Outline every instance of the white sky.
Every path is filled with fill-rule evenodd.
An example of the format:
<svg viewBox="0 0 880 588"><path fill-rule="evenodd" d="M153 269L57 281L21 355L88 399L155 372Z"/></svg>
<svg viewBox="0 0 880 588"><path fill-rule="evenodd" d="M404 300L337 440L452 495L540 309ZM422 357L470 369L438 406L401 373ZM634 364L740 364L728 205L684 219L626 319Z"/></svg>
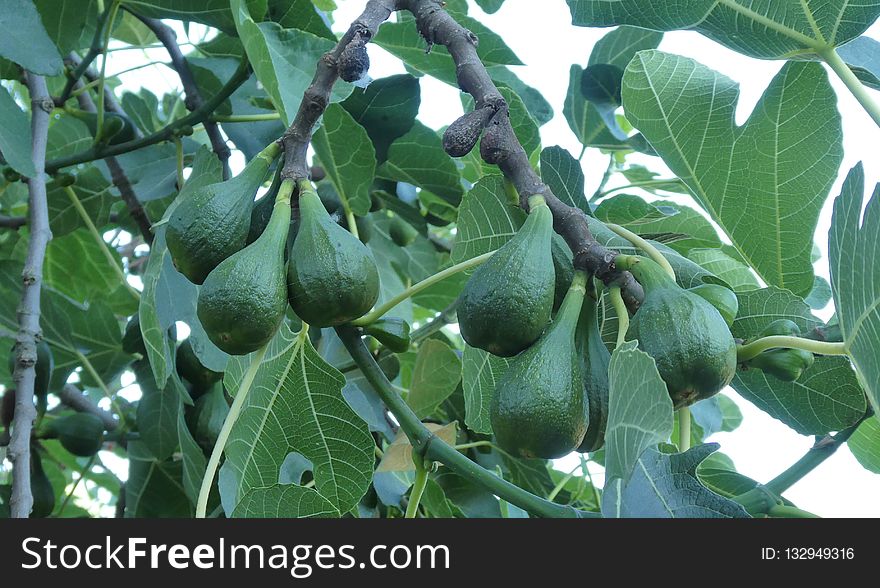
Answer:
<svg viewBox="0 0 880 588"><path fill-rule="evenodd" d="M502 37L527 66L513 68L523 80L541 91L554 108L556 117L541 129L544 146L560 145L576 156L581 148L562 115L570 64L585 65L593 45L607 30L572 27L567 6L562 0L544 3L509 0L497 14L485 15L471 2L471 13ZM785 495L800 507L823 516L880 516L880 477L864 470L845 446ZM812 438L801 436L728 390L744 414L744 424L733 433L714 435L711 440L721 443L721 450L734 459L740 472L765 483L800 458L812 444ZM732 52L693 32L668 33L659 49L691 57L739 82L742 91L736 120L743 123L783 62L754 60ZM831 194L837 195L844 175L861 157L874 156L864 161L869 186L880 180L880 163L876 156L880 130L840 83L832 76L843 118L846 154L840 177ZM421 120L434 129L449 124L462 113L458 90L425 76L422 80ZM135 91L143 85L159 95L179 85L171 70L159 65L123 75L124 89ZM374 45L369 45L372 77L379 78L405 71L401 63ZM583 160L588 193L592 193L607 164L607 157L591 149ZM362 12L365 0L337 0L336 29L342 31ZM823 253L816 270L827 278L827 233L830 226L831 206L830 197L817 230L817 242ZM114 52L109 62L108 73L120 71L144 62L144 55L137 51ZM577 464L575 457L559 460L558 468L569 471ZM642 162L659 171L665 170L657 158L647 158ZM162 50L149 50L149 58L161 61L167 58ZM880 39L880 25L875 25L867 34ZM181 40L185 38L181 27L175 25ZM239 153L233 163L242 163ZM828 319L830 309L820 314ZM875 99L880 101L880 93L874 92Z"/></svg>

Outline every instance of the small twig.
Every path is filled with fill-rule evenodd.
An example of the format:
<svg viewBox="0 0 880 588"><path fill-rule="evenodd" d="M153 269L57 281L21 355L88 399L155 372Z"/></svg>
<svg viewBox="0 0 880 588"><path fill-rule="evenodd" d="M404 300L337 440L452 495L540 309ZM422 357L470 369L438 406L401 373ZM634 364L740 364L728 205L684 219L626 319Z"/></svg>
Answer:
<svg viewBox="0 0 880 588"><path fill-rule="evenodd" d="M78 412L89 413L99 417L107 431L115 431L118 427L119 423L111 413L100 408L87 396L80 391L76 386L67 383L59 392L59 398L62 403Z"/></svg>
<svg viewBox="0 0 880 588"><path fill-rule="evenodd" d="M126 8L131 13L148 27L156 36L168 52L172 66L177 73L182 83L185 95L184 104L191 113L205 105L192 71L177 42L176 34L173 29L158 19L142 16ZM221 132L219 125L210 118L206 118L202 123L210 141L214 152L220 160L223 167L223 178L227 180L230 176L229 161L231 151Z"/></svg>
<svg viewBox="0 0 880 588"><path fill-rule="evenodd" d="M152 243L153 236L151 223L145 210L135 192L127 175L116 157L110 156L106 158L106 163L111 174L111 180L113 184L120 192L120 196L128 209L130 214L137 225L146 243ZM76 97L81 110L88 112L96 112L96 106L88 93L81 93ZM82 82L77 82L76 86L81 88ZM124 113L120 108L117 112ZM108 103L105 97L105 105Z"/></svg>
<svg viewBox="0 0 880 588"><path fill-rule="evenodd" d="M27 217L11 217L3 215L0 215L0 227L12 229L16 230L23 226L27 224Z"/></svg>
<svg viewBox="0 0 880 588"><path fill-rule="evenodd" d="M12 518L27 518L33 506L33 498L30 487L30 444L31 432L36 413L33 399L36 373L34 367L37 358L36 345L41 338L40 317L40 300L44 259L47 245L52 236L49 224L46 186L44 173L50 113L54 107L45 80L42 76L27 74L26 81L31 97L32 160L37 174L28 179L29 199L29 241L26 259L22 275L23 287L18 313L19 328L16 339L17 351L13 376L16 388L15 413L7 456L13 464L13 478L10 508Z"/></svg>
<svg viewBox="0 0 880 588"><path fill-rule="evenodd" d="M75 85L80 79L91 64L104 48L102 42L104 25L114 5L110 4L101 12L98 15L95 32L89 49L84 57L75 64L75 70L68 75L68 79L61 94L55 102L58 107L62 106L70 97Z"/></svg>

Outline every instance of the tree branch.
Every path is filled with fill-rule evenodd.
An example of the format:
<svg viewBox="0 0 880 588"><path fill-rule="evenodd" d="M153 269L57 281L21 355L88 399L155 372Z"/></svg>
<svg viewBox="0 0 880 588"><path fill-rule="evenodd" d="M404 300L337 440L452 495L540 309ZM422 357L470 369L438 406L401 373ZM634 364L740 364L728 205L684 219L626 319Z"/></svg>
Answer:
<svg viewBox="0 0 880 588"><path fill-rule="evenodd" d="M119 424L115 417L111 413L100 408L87 396L80 391L76 386L68 384L63 387L59 393L59 397L61 402L78 412L89 413L99 417L102 421L105 429L108 431L113 431L117 429Z"/></svg>
<svg viewBox="0 0 880 588"><path fill-rule="evenodd" d="M62 168L126 153L171 139L179 133L194 125L202 123L210 117L216 108L241 86L251 76L248 62L243 60L234 74L218 93L207 101L202 106L185 117L177 119L158 131L142 138L120 144L101 147L94 147L73 155L60 158L47 162L45 170L49 173L53 173Z"/></svg>
<svg viewBox="0 0 880 588"><path fill-rule="evenodd" d="M403 0L402 5L414 15L419 32L430 46L437 43L446 47L456 65L457 78L460 88L474 98L476 111L487 107L495 112L488 124L481 147L481 154L487 163L496 164L517 190L523 208L528 210L528 199L535 195L542 195L553 214L555 229L564 239L574 254L574 267L596 276L607 284L619 284L624 291L624 299L632 309L643 297L642 288L624 272L618 271L614 263L615 254L597 242L589 228L586 216L583 212L560 201L548 186L544 184L532 167L528 157L518 140L510 123L507 105L481 61L476 50L478 39L473 33L460 25L444 8L444 3L438 0Z"/></svg>
<svg viewBox="0 0 880 588"><path fill-rule="evenodd" d="M105 85L104 92L104 102L106 110L127 116L127 115L112 90L112 89ZM95 69L90 66L85 69L84 76L89 82L93 82L98 79L99 75ZM65 59L65 61L75 66L79 66L82 60L75 52L71 52ZM143 134L141 130L137 125L132 125L135 132L136 138L142 138ZM74 91L83 86L80 79L74 85Z"/></svg>
<svg viewBox="0 0 880 588"><path fill-rule="evenodd" d="M188 63L181 51L176 39L176 34L173 29L158 19L142 16L126 8L152 31L166 49L170 57L172 66L177 72L182 83L185 95L185 107L192 112L203 106L204 102ZM222 134L219 125L207 118L203 124L212 146L214 152L220 160L223 167L223 179L228 179L231 174L228 163L231 153L230 149Z"/></svg>
<svg viewBox="0 0 880 588"><path fill-rule="evenodd" d="M305 93L295 118L281 139L286 154L281 178L297 181L309 178L310 169L307 163L307 152L315 125L324 112L330 101L332 89L339 76L337 67L339 58L355 37L368 40L372 38L382 23L405 3L401 0L369 0L362 14L352 24L333 50L323 55L319 61L313 81Z"/></svg>
<svg viewBox="0 0 880 588"><path fill-rule="evenodd" d="M16 230L28 223L26 217L11 217L3 215L0 215L0 227L12 229Z"/></svg>
<svg viewBox="0 0 880 588"><path fill-rule="evenodd" d="M421 456L426 460L441 462L458 474L477 484L502 499L540 517L555 518L585 518L600 517L598 513L583 511L567 506L553 503L528 492L510 483L479 465L439 438L424 426L416 415L397 393L363 342L359 330L352 327L337 327L336 331L351 356L370 384L397 420L412 444L414 453Z"/></svg>
<svg viewBox="0 0 880 588"><path fill-rule="evenodd" d="M106 163L111 174L111 180L113 184L119 191L122 199L147 244L151 244L153 239L152 224L143 206L138 198L128 177L116 157L110 156L106 158ZM77 95L77 100L81 110L88 112L96 112L96 107L89 93L81 93ZM115 96L110 103L105 96L105 104L115 104L119 112L124 114L120 106L116 104ZM82 82L78 81L75 86L82 87ZM105 93L113 94L107 89Z"/></svg>
<svg viewBox="0 0 880 588"><path fill-rule="evenodd" d="M95 59L104 49L102 44L104 26L112 9L112 3L108 3L105 9L99 13L93 38L89 49L84 57L76 62L74 71L68 75L68 79L62 92L54 103L61 108L70 97L75 85L80 79Z"/></svg>
<svg viewBox="0 0 880 588"><path fill-rule="evenodd" d="M16 339L16 353L13 377L16 387L15 413L7 456L13 464L13 480L10 506L12 518L28 518L33 505L33 498L30 488L30 444L31 432L36 413L34 403L35 365L37 358L36 343L41 339L40 318L40 299L44 258L47 245L52 236L49 226L48 209L44 170L46 158L47 138L50 114L54 107L45 80L42 76L27 74L26 80L31 98L32 122L32 159L36 173L33 178L28 178L29 198L29 244L22 277L23 285L21 301L18 311L19 328Z"/></svg>

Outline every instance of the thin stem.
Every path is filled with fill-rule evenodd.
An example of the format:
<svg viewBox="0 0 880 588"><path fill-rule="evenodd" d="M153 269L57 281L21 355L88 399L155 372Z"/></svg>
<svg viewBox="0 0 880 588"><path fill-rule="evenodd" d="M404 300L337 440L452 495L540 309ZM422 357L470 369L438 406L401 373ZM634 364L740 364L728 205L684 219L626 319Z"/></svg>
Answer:
<svg viewBox="0 0 880 588"><path fill-rule="evenodd" d="M405 514L405 518L416 518L420 501L426 487L428 479L428 470L425 466L420 456L414 454L413 458L416 468L416 475Z"/></svg>
<svg viewBox="0 0 880 588"><path fill-rule="evenodd" d="M416 415L400 396L394 392L391 384L365 345L357 329L347 326L335 328L338 335L367 380L394 416L409 439L415 452L425 460L441 462L459 475L468 479L503 499L537 516L554 518L565 517L597 517L596 513L581 511L568 506L555 504L528 492L508 482L469 459L455 448L440 439L424 426Z"/></svg>
<svg viewBox="0 0 880 588"><path fill-rule="evenodd" d="M777 495L781 495L835 453L838 448L852 436L864 420L864 418L853 425L833 436L827 436L818 442L799 460L794 464L765 485L765 489Z"/></svg>
<svg viewBox="0 0 880 588"><path fill-rule="evenodd" d="M602 193L610 179L615 166L616 156L613 152L609 157L609 162L604 173L599 185L590 200L591 203L600 198Z"/></svg>
<svg viewBox="0 0 880 588"><path fill-rule="evenodd" d="M355 216L353 212L345 199L343 199L343 204L347 226L352 235L356 237L356 238L360 238L359 232L357 226Z"/></svg>
<svg viewBox="0 0 880 588"><path fill-rule="evenodd" d="M201 484L196 507L195 518L205 518L208 500L215 475L222 455L231 432L249 394L253 382L268 348L268 344L256 351L250 365L243 377L238 390L214 446ZM307 333L307 329L303 329L302 334Z"/></svg>
<svg viewBox="0 0 880 588"><path fill-rule="evenodd" d="M403 301L441 281L456 274L480 265L488 260L496 251L491 251L450 267L426 279L411 286L368 314L352 322L356 326L365 326L373 323Z"/></svg>
<svg viewBox="0 0 880 588"><path fill-rule="evenodd" d="M88 358L80 350L74 350L75 355L83 367L96 382L106 398L107 398L115 412L119 417L119 426L124 428L126 424L126 419L124 414L115 398Z"/></svg>
<svg viewBox="0 0 880 588"><path fill-rule="evenodd" d="M678 432L678 446L681 453L689 450L691 445L691 413L688 407L684 407L678 410L678 423L679 427Z"/></svg>
<svg viewBox="0 0 880 588"><path fill-rule="evenodd" d="M210 121L221 123L242 123L268 121L280 120L280 113L268 113L266 114L231 115L215 115L210 118Z"/></svg>
<svg viewBox="0 0 880 588"><path fill-rule="evenodd" d="M622 297L621 290L619 287L610 287L609 294L611 298L611 302L618 319L618 330L616 342L616 348L625 343L625 337L629 327L630 320L628 311Z"/></svg>
<svg viewBox="0 0 880 588"><path fill-rule="evenodd" d="M460 444L454 446L456 450L463 451L473 448L486 447L494 447L494 444L488 441L475 441L477 442L472 442Z"/></svg>
<svg viewBox="0 0 880 588"><path fill-rule="evenodd" d="M576 471L582 468L582 464L579 464L562 478L555 486L549 494L548 493L547 500L553 502L558 495L569 481L573 478Z"/></svg>
<svg viewBox="0 0 880 588"><path fill-rule="evenodd" d="M864 86L858 78L840 56L836 49L832 47L818 54L833 70L878 126L880 126L880 105L876 102L866 86Z"/></svg>
<svg viewBox="0 0 880 588"><path fill-rule="evenodd" d="M820 355L840 356L848 353L845 343L818 341L794 336L775 335L761 338L737 348L737 360L741 363L756 357L766 350L777 348L799 349Z"/></svg>
<svg viewBox="0 0 880 588"><path fill-rule="evenodd" d="M145 137L116 145L96 147L68 156L60 158L47 162L46 167L47 173L53 173L62 168L126 153L155 144L172 139L181 129L201 123L209 117L217 107L250 77L248 61L243 60L234 74L221 90L203 105L186 116L176 120L170 123L162 129Z"/></svg>
<svg viewBox="0 0 880 588"><path fill-rule="evenodd" d="M99 246L105 258L126 288L129 293L136 301L140 302L140 293L129 284L122 268L117 262L110 251L109 246L105 241L82 205L74 190L71 186L66 186L64 190L78 214L94 239Z"/></svg>
<svg viewBox="0 0 880 588"><path fill-rule="evenodd" d="M104 49L98 81L97 120L96 122L95 139L96 143L101 141L105 114L105 94L104 90L106 82L106 70L109 53L109 44L112 31L114 24L120 5L118 0L114 0L110 8L110 13L104 33L103 47Z"/></svg>
<svg viewBox="0 0 880 588"><path fill-rule="evenodd" d="M620 191L636 188L646 188L654 186L661 186L676 183L681 184L681 180L677 179L661 179L647 180L640 182L635 182L622 186L611 188L595 195L591 200L597 200L603 198Z"/></svg>
<svg viewBox="0 0 880 588"><path fill-rule="evenodd" d="M612 232L625 239L636 247L640 249L651 259L661 266L672 279L676 279L675 271L667 259L651 243L635 233L621 226L610 223L606 225Z"/></svg>
<svg viewBox="0 0 880 588"><path fill-rule="evenodd" d="M74 482L70 490L66 494L64 500L59 508L56 516L60 517L71 499L81 481L86 477L86 472L88 472L94 464L98 455L96 454L90 457L87 462L79 471L79 476Z"/></svg>
<svg viewBox="0 0 880 588"><path fill-rule="evenodd" d="M178 137L174 137L174 142L176 149L176 160L177 182L178 192L183 189L185 181L184 174L184 153L182 140Z"/></svg>
<svg viewBox="0 0 880 588"><path fill-rule="evenodd" d="M99 5L95 32L89 49L72 73L68 75L68 79L56 104L60 106L64 104L70 97L75 85L85 73L102 49L102 43L104 26L110 13L110 9L105 9Z"/></svg>

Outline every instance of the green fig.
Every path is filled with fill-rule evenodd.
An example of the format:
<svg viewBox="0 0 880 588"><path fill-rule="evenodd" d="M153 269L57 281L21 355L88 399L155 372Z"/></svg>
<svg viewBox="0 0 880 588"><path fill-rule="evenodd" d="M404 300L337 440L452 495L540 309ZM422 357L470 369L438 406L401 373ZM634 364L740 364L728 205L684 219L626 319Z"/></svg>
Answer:
<svg viewBox="0 0 880 588"><path fill-rule="evenodd" d="M134 124L128 116L115 112L105 111L101 129L101 136L97 138L98 126L97 128L98 117L97 113L68 108L66 112L84 123L98 143L114 145L130 142L137 138L137 132Z"/></svg>
<svg viewBox="0 0 880 588"><path fill-rule="evenodd" d="M631 256L620 256L619 269L629 269L645 291L645 299L631 321L627 337L639 340L639 347L654 358L660 375L664 381L676 410L714 395L730 383L736 371L736 344L724 319L717 309L704 298L680 287L656 262L647 258Z"/></svg>
<svg viewBox="0 0 880 588"><path fill-rule="evenodd" d="M195 400L194 406L187 411L186 422L194 438L205 451L212 451L230 408L224 394L222 385L215 385L210 390Z"/></svg>
<svg viewBox="0 0 880 588"><path fill-rule="evenodd" d="M593 296L585 296L577 329L576 341L581 362L581 369L584 386L585 406L589 424L585 435L577 451L584 453L598 451L604 444L609 405L609 371L611 355L602 338L598 317L599 305Z"/></svg>
<svg viewBox="0 0 880 588"><path fill-rule="evenodd" d="M273 181L267 193L254 204L251 214L251 222L246 244L251 244L260 236L267 226L272 213L278 192L282 183L281 172L282 166L279 165L273 178Z"/></svg>
<svg viewBox="0 0 880 588"><path fill-rule="evenodd" d="M248 237L255 194L265 177L269 167L280 151L280 147L275 142L253 159L238 176L226 181L181 191L168 220L166 234L167 246L175 267L191 281L197 284L203 283L209 273L223 261L244 247Z"/></svg>
<svg viewBox="0 0 880 588"><path fill-rule="evenodd" d="M322 204L314 189L303 189L299 197L300 225L291 252L291 259L288 271L288 291L290 304L297 316L310 325L317 327L337 326L354 320L369 311L378 299L379 291L379 276L377 267L371 251L353 235L335 223Z"/></svg>
<svg viewBox="0 0 880 588"><path fill-rule="evenodd" d="M415 240L418 235L418 230L410 224L399 217L394 217L389 226L389 236L394 243L400 247L405 247L409 245Z"/></svg>
<svg viewBox="0 0 880 588"><path fill-rule="evenodd" d="M179 376L191 384L190 394L194 401L208 391L216 383L222 379L223 373L210 370L202 364L192 347L192 341L188 338L178 346L176 353L176 369Z"/></svg>
<svg viewBox="0 0 880 588"><path fill-rule="evenodd" d="M104 425L102 420L94 414L81 412L63 416L48 422L41 434L43 438L57 438L63 447L71 454L82 457L89 457L94 455L102 448L104 441Z"/></svg>
<svg viewBox="0 0 880 588"><path fill-rule="evenodd" d="M724 319L728 326L732 326L738 312L738 299L735 293L727 287L716 284L703 284L689 289L689 291L698 295L705 299L717 309Z"/></svg>
<svg viewBox="0 0 880 588"><path fill-rule="evenodd" d="M366 335L370 335L394 353L404 353L411 347L410 325L402 319L396 318L382 318L363 328Z"/></svg>
<svg viewBox="0 0 880 588"><path fill-rule="evenodd" d="M40 453L32 446L31 450L30 473L30 486L33 503L30 518L45 518L50 516L54 510L55 506L55 491L44 471Z"/></svg>
<svg viewBox="0 0 880 588"><path fill-rule="evenodd" d="M552 227L553 221L552 214L542 199L534 205L526 221L513 238L500 248L491 258L475 271L466 284L459 299L458 316L461 334L468 344L499 356L513 356L527 348L539 338L549 322L553 304L556 279L551 250Z"/></svg>
<svg viewBox="0 0 880 588"><path fill-rule="evenodd" d="M563 304L546 333L535 344L513 359L499 380L490 407L490 419L497 443L504 450L518 457L548 459L560 458L579 447L587 430L588 420L582 375L582 362L575 336L585 292L586 276L581 272L577 272Z"/></svg>
<svg viewBox="0 0 880 588"><path fill-rule="evenodd" d="M285 252L289 229L291 212L289 199L293 184L285 181L279 192L270 221L265 230L255 242L222 261L207 277L200 290L197 305L197 314L210 340L222 350L232 355L244 355L263 347L274 336L284 319L287 303L287 289L285 283Z"/></svg>
<svg viewBox="0 0 880 588"><path fill-rule="evenodd" d="M745 367L759 369L781 381L793 382L799 379L807 369L813 365L815 358L813 354L806 350L786 348L773 348L765 351L753 358L745 362ZM799 337L801 333L797 324L787 319L780 319L772 322L762 330L758 338L774 336L786 336Z"/></svg>

